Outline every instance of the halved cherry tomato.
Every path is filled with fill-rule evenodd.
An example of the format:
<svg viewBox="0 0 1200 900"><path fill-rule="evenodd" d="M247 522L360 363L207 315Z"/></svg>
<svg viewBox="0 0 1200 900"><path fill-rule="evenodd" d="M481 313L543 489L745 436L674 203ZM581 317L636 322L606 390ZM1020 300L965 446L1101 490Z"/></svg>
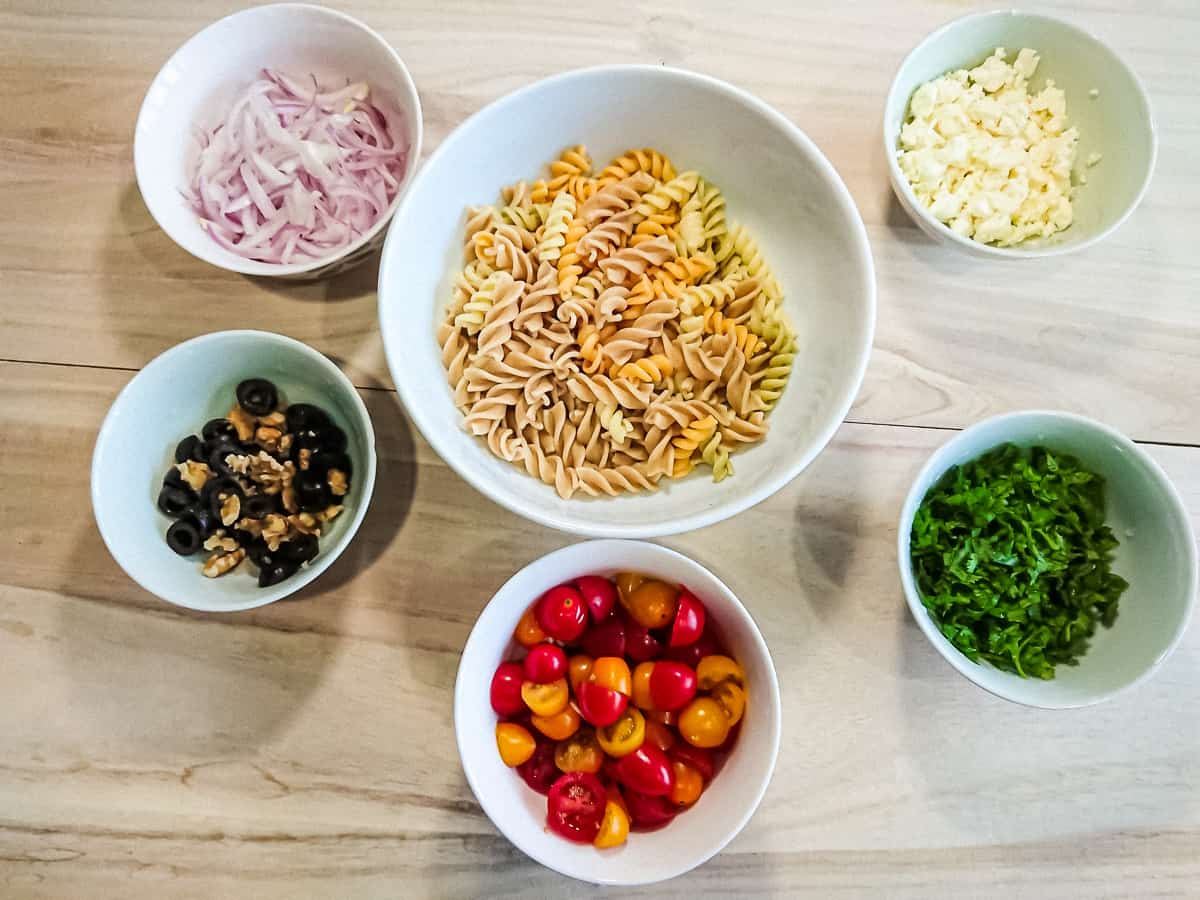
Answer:
<svg viewBox="0 0 1200 900"><path fill-rule="evenodd" d="M495 734L499 755L506 766L513 767L519 766L529 760L535 752L537 742L528 730L519 724L503 722L497 724Z"/></svg>
<svg viewBox="0 0 1200 900"><path fill-rule="evenodd" d="M628 665L623 658L610 656L596 658L589 680L627 696L632 693L631 674Z"/></svg>
<svg viewBox="0 0 1200 900"><path fill-rule="evenodd" d="M514 631L514 639L523 646L530 647L545 641L547 636L538 623L535 615L534 606L530 606L522 615Z"/></svg>
<svg viewBox="0 0 1200 900"><path fill-rule="evenodd" d="M652 702L655 709L664 710L674 710L682 708L690 702L695 695L697 687L697 676L691 668L681 663L662 660L655 662L649 680L649 688Z"/></svg>
<svg viewBox="0 0 1200 900"><path fill-rule="evenodd" d="M581 722L580 715L573 707L569 705L557 713L548 716L532 715L531 720L532 725L545 736L555 741L562 741L568 739L579 729Z"/></svg>
<svg viewBox="0 0 1200 900"><path fill-rule="evenodd" d="M624 619L620 616L612 615L607 619L587 630L582 637L580 643L585 652L595 657L607 656L624 657L626 650L626 625Z"/></svg>
<svg viewBox="0 0 1200 900"><path fill-rule="evenodd" d="M661 628L670 624L676 613L678 590L662 581L652 580L639 585L622 603L634 620L647 629Z"/></svg>
<svg viewBox="0 0 1200 900"><path fill-rule="evenodd" d="M624 785L635 791L653 795L668 795L674 785L674 775L672 771L670 761L664 752L652 745L643 743L639 748L621 758L616 767L617 778Z"/></svg>
<svg viewBox="0 0 1200 900"><path fill-rule="evenodd" d="M682 762L699 773L706 783L712 780L716 770L714 754L709 750L697 747L685 742L678 742L668 752L668 756L674 761Z"/></svg>
<svg viewBox="0 0 1200 900"><path fill-rule="evenodd" d="M617 600L617 590L614 584L607 579L599 576L581 576L575 580L575 584L588 609L592 622L599 623L608 618L612 611Z"/></svg>
<svg viewBox="0 0 1200 900"><path fill-rule="evenodd" d="M648 721L654 721L668 727L675 727L677 723L678 715L677 711L669 711L649 710L644 713Z"/></svg>
<svg viewBox="0 0 1200 900"><path fill-rule="evenodd" d="M705 748L719 747L725 740L731 727L729 720L720 704L710 697L697 697L688 704L679 715L679 731L682 738L694 746Z"/></svg>
<svg viewBox="0 0 1200 900"><path fill-rule="evenodd" d="M607 800L604 814L598 834L593 841L593 845L599 848L609 848L619 846L625 843L630 829L630 816L618 791L610 788L607 793Z"/></svg>
<svg viewBox="0 0 1200 900"><path fill-rule="evenodd" d="M668 751L675 743L674 732L668 727L658 722L647 720L646 725L646 742L655 746L664 751Z"/></svg>
<svg viewBox="0 0 1200 900"><path fill-rule="evenodd" d="M648 661L637 664L632 674L632 688L631 699L633 704L644 711L649 711L654 709L652 697L649 684L655 663Z"/></svg>
<svg viewBox="0 0 1200 900"><path fill-rule="evenodd" d="M590 657L582 654L570 657L567 664L567 676L572 691L578 691L578 685L587 679L591 672L594 660Z"/></svg>
<svg viewBox="0 0 1200 900"><path fill-rule="evenodd" d="M591 843L599 834L607 803L607 794L601 782L592 774L584 772L573 772L562 775L549 790L547 824L552 831L569 840L582 843Z"/></svg>
<svg viewBox="0 0 1200 900"><path fill-rule="evenodd" d="M710 630L705 630L696 642L680 647L671 647L664 653L664 657L696 668L704 657L722 653L721 648Z"/></svg>
<svg viewBox="0 0 1200 900"><path fill-rule="evenodd" d="M645 627L634 620L632 616L625 613L625 655L635 662L642 662L660 657L664 648L661 642Z"/></svg>
<svg viewBox="0 0 1200 900"><path fill-rule="evenodd" d="M523 667L526 679L538 684L544 684L556 681L566 675L567 659L565 653L560 647L547 643L541 643L530 648L523 662Z"/></svg>
<svg viewBox="0 0 1200 900"><path fill-rule="evenodd" d="M627 708L613 724L596 729L597 739L605 753L618 759L640 748L645 740L646 724L644 717L637 709Z"/></svg>
<svg viewBox="0 0 1200 900"><path fill-rule="evenodd" d="M539 598L534 607L537 623L546 634L555 639L570 644L581 636L587 625L587 608L580 593L573 587L566 585L560 585L550 589Z"/></svg>
<svg viewBox="0 0 1200 900"><path fill-rule="evenodd" d="M551 716L557 714L567 707L569 700L569 688L565 678L560 678L555 681L545 684L539 684L528 680L522 683L521 696L526 705L535 716Z"/></svg>
<svg viewBox="0 0 1200 900"><path fill-rule="evenodd" d="M719 703L729 720L731 726L736 725L741 719L744 713L747 701L745 689L732 680L726 680L716 685L710 693L711 697Z"/></svg>
<svg viewBox="0 0 1200 900"><path fill-rule="evenodd" d="M696 667L699 690L704 691L710 691L718 684L727 680L732 680L739 686L744 687L745 681L744 671L740 665L730 657L718 654L704 657Z"/></svg>
<svg viewBox="0 0 1200 900"><path fill-rule="evenodd" d="M521 664L514 662L503 662L497 668L493 676L490 689L490 701L493 709L499 716L513 716L522 712L526 708L521 696L521 685L524 679L524 672Z"/></svg>
<svg viewBox="0 0 1200 900"><path fill-rule="evenodd" d="M558 743L555 753L555 763L562 772L582 771L594 774L601 770L605 756L591 728L581 727L576 733L566 740Z"/></svg>
<svg viewBox="0 0 1200 900"><path fill-rule="evenodd" d="M547 741L538 742L536 749L529 760L517 767L517 772L530 788L543 795L547 794L553 784L561 774L555 763L555 744Z"/></svg>
<svg viewBox="0 0 1200 900"><path fill-rule="evenodd" d="M670 630L669 647L682 647L696 642L702 634L706 623L706 611L701 601L685 588L681 588L678 597L678 607Z"/></svg>
<svg viewBox="0 0 1200 900"><path fill-rule="evenodd" d="M628 705L628 696L591 680L580 683L576 692L576 698L581 714L591 724L598 727L610 725L617 721Z"/></svg>
<svg viewBox="0 0 1200 900"><path fill-rule="evenodd" d="M631 593L646 580L641 574L629 572L620 572L613 578L618 591L618 595L620 600L623 604Z"/></svg>
<svg viewBox="0 0 1200 900"><path fill-rule="evenodd" d="M626 789L623 793L632 824L640 830L652 830L673 821L679 811L677 807L673 806L667 796L649 795Z"/></svg>
<svg viewBox="0 0 1200 900"><path fill-rule="evenodd" d="M674 783L669 796L670 801L680 807L686 807L692 805L699 797L703 789L703 780L701 774L681 761L676 760L671 762L674 779Z"/></svg>

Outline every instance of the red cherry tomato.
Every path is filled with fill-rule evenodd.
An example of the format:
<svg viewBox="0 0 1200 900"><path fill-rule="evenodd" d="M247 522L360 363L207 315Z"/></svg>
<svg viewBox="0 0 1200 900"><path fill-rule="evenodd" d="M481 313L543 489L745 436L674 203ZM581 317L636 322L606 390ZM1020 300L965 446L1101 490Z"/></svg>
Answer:
<svg viewBox="0 0 1200 900"><path fill-rule="evenodd" d="M585 653L594 657L610 656L623 657L626 653L626 622L619 616L610 616L609 618L587 630L581 640L581 645Z"/></svg>
<svg viewBox="0 0 1200 900"><path fill-rule="evenodd" d="M654 709L667 711L680 709L691 701L695 695L697 687L697 679L695 671L681 663L664 660L659 660L654 666L649 678L649 688Z"/></svg>
<svg viewBox="0 0 1200 900"><path fill-rule="evenodd" d="M685 646L695 643L702 635L706 621L706 612L702 602L685 588L680 588L677 611L670 631L669 646L673 648Z"/></svg>
<svg viewBox="0 0 1200 900"><path fill-rule="evenodd" d="M674 776L670 761L665 753L652 744L643 743L638 749L620 759L616 767L616 772L618 780L633 791L654 795L665 795L670 793L674 783Z"/></svg>
<svg viewBox="0 0 1200 900"><path fill-rule="evenodd" d="M558 646L547 643L541 643L531 648L524 659L523 670L526 679L538 684L544 684L556 681L565 675L567 666L567 659L563 650Z"/></svg>
<svg viewBox="0 0 1200 900"><path fill-rule="evenodd" d="M663 652L663 645L650 631L627 615L624 617L625 631L625 654L635 662L642 662L658 658Z"/></svg>
<svg viewBox="0 0 1200 900"><path fill-rule="evenodd" d="M576 771L565 774L556 780L549 791L548 802L547 824L552 831L569 840L581 843L591 843L599 832L607 801L607 794L602 784L594 774Z"/></svg>
<svg viewBox="0 0 1200 900"><path fill-rule="evenodd" d="M612 724L618 720L628 705L628 696L593 681L585 681L579 685L576 694L576 699L581 714L586 721L597 727L604 727Z"/></svg>
<svg viewBox="0 0 1200 900"><path fill-rule="evenodd" d="M673 820L679 811L665 795L649 795L626 789L622 793L632 824L641 830L651 830L665 825Z"/></svg>
<svg viewBox="0 0 1200 900"><path fill-rule="evenodd" d="M687 645L678 647L672 646L664 653L664 658L683 663L695 669L699 664L700 660L708 656L723 653L723 649L709 630L705 630L695 642Z"/></svg>
<svg viewBox="0 0 1200 900"><path fill-rule="evenodd" d="M497 668L493 676L490 691L490 699L492 707L497 714L505 717L518 715L526 709L521 694L521 684L525 676L521 664L514 662L503 662Z"/></svg>
<svg viewBox="0 0 1200 900"><path fill-rule="evenodd" d="M617 591L615 585L607 579L599 576L581 576L575 580L575 584L584 600L593 622L599 623L607 619L611 613L617 600Z"/></svg>
<svg viewBox="0 0 1200 900"><path fill-rule="evenodd" d="M712 751L694 746L682 741L676 741L668 751L668 756L674 761L682 762L698 772L706 783L712 780L716 770L715 759Z"/></svg>
<svg viewBox="0 0 1200 900"><path fill-rule="evenodd" d="M560 585L550 589L539 598L535 606L535 613L538 625L551 637L564 643L571 643L580 637L587 625L587 608L579 592L569 585Z"/></svg>
<svg viewBox="0 0 1200 900"><path fill-rule="evenodd" d="M532 755L527 761L516 767L517 772L530 788L539 793L545 795L550 791L551 787L561 774L555 762L555 742L541 741L537 745Z"/></svg>

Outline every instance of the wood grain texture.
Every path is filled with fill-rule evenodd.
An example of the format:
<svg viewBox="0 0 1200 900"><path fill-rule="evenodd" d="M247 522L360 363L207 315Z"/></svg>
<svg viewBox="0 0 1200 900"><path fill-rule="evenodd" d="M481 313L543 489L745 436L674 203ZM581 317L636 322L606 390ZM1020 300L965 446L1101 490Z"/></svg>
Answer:
<svg viewBox="0 0 1200 900"><path fill-rule="evenodd" d="M240 3L8 1L0 15L0 419L0 898L86 898L587 896L589 891L528 861L494 830L472 798L456 761L450 702L459 653L479 609L516 568L573 538L517 519L472 491L415 434L396 404L376 327L375 263L324 284L287 287L226 274L192 259L155 228L133 183L130 146L134 116L153 73L183 39ZM908 616L895 572L895 526L903 494L928 453L956 428L1003 409L1053 405L1099 416L1152 446L1200 526L1200 448L1200 420L1200 314L1195 300L1200 88L1191 76L1200 43L1200 11L1192 2L1045 4L1112 42L1146 81L1160 129L1159 171L1140 211L1101 247L1063 259L1008 266L971 261L929 244L891 201L878 132L883 97L898 61L927 31L981 3L871 0L855 4L687 3L623 0L592 10L549 3L335 2L383 32L409 64L425 104L427 153L463 118L507 91L567 68L620 60L669 63L710 73L756 92L809 132L845 177L869 228L879 274L879 323L874 358L851 420L807 472L775 497L731 521L664 542L710 566L748 603L769 639L784 693L784 751L762 809L728 849L699 870L652 891L622 891L619 896L960 897L1195 896L1200 872L1200 719L1190 712L1200 679L1200 637L1194 628L1155 679L1098 709L1050 713L1014 707L968 685L930 648ZM242 614L204 616L169 607L139 589L115 566L95 531L87 494L92 443L105 410L132 372L181 339L235 325L279 330L323 349L355 379L375 421L381 461L377 494L359 536L334 567L296 599Z"/></svg>

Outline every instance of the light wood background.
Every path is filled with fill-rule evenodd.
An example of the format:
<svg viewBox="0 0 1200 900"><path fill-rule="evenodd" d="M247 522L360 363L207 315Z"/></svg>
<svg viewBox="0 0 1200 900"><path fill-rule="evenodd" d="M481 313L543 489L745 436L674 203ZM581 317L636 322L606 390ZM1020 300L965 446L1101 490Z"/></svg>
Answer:
<svg viewBox="0 0 1200 900"><path fill-rule="evenodd" d="M479 609L513 570L572 538L519 521L470 490L415 435L396 404L376 327L375 263L320 286L281 286L228 275L188 257L155 227L133 181L130 147L135 114L154 71L187 36L241 4L112 0L5 0L0 6L0 897L17 898L584 896L586 889L528 861L494 830L467 789L454 752L450 697L460 649ZM338 4L381 31L407 60L424 102L428 152L464 117L505 92L566 68L620 60L667 63L705 71L754 91L809 132L846 178L869 229L879 275L879 330L867 380L847 424L811 468L776 497L730 522L665 541L715 569L750 606L769 637L784 692L784 748L761 811L727 850L702 868L652 892L657 896L1132 897L1200 895L1200 634L1195 628L1152 682L1100 708L1050 714L1013 706L968 685L933 651L908 617L895 572L895 522L904 492L926 455L952 432L988 414L1017 408L1058 407L1100 417L1149 445L1200 520L1200 174L1199 8L1193 1L1043 3L1109 40L1140 74L1151 95L1161 138L1157 174L1141 209L1102 246L1068 258L1016 265L979 263L929 243L890 199L878 133L883 96L901 56L927 32L977 3L882 0L838 4L617 2L601 5L365 0ZM108 404L135 370L178 340L225 327L271 328L311 343L338 361L358 384L375 420L382 455L379 489L360 536L341 560L298 599L246 614L199 617L144 594L112 562L95 531L87 497L91 445Z"/></svg>

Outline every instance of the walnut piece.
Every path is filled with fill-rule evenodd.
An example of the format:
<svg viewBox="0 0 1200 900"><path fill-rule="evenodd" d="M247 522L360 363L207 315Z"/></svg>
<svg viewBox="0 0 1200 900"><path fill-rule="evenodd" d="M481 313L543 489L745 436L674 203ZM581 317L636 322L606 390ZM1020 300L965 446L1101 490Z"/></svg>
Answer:
<svg viewBox="0 0 1200 900"><path fill-rule="evenodd" d="M327 481L331 491L334 496L341 497L346 495L348 488L348 484L346 474L342 471L333 467L327 474Z"/></svg>
<svg viewBox="0 0 1200 900"><path fill-rule="evenodd" d="M345 508L341 505L331 505L324 510L318 513L316 517L319 522L324 523L331 521L339 515Z"/></svg>
<svg viewBox="0 0 1200 900"><path fill-rule="evenodd" d="M277 428L265 426L259 426L255 433L255 442L269 452L277 452L279 440L282 436L282 432Z"/></svg>
<svg viewBox="0 0 1200 900"><path fill-rule="evenodd" d="M223 525L227 526L231 526L238 520L241 510L241 504L240 497L236 494L231 494L224 499L220 508L220 518Z"/></svg>
<svg viewBox="0 0 1200 900"><path fill-rule="evenodd" d="M239 405L235 404L226 417L234 426L240 441L247 442L253 437L255 430L255 418Z"/></svg>
<svg viewBox="0 0 1200 900"><path fill-rule="evenodd" d="M246 550L238 548L231 552L223 553L219 552L212 555L204 564L202 572L206 577L215 578L225 574L237 567L246 556Z"/></svg>
<svg viewBox="0 0 1200 900"><path fill-rule="evenodd" d="M200 492L212 473L207 464L190 460L175 465L185 483L195 492Z"/></svg>
<svg viewBox="0 0 1200 900"><path fill-rule="evenodd" d="M262 535L264 524L262 520L243 518L236 525L237 529L245 532L253 537L259 537Z"/></svg>
<svg viewBox="0 0 1200 900"><path fill-rule="evenodd" d="M293 444L294 436L289 433L284 433L280 438L278 442L278 451L281 455L285 455L289 453Z"/></svg>
<svg viewBox="0 0 1200 900"><path fill-rule="evenodd" d="M263 521L261 536L267 544L268 548L273 552L278 550L281 543L290 538L288 518L277 514L270 514Z"/></svg>
<svg viewBox="0 0 1200 900"><path fill-rule="evenodd" d="M235 473L244 475L248 473L251 462L251 457L243 454L231 454L226 455L224 460L225 464Z"/></svg>
<svg viewBox="0 0 1200 900"><path fill-rule="evenodd" d="M231 552L240 548L237 540L227 535L224 529L219 529L205 541L203 545L204 549L211 551L220 550L227 552Z"/></svg>
<svg viewBox="0 0 1200 900"><path fill-rule="evenodd" d="M299 511L299 506L296 497L295 489L291 484L287 484L283 488L281 495L281 499L284 509L290 514L295 513Z"/></svg>
<svg viewBox="0 0 1200 900"><path fill-rule="evenodd" d="M318 519L308 512L301 512L295 515L289 516L287 520L290 526L300 533L319 536L321 532Z"/></svg>
<svg viewBox="0 0 1200 900"><path fill-rule="evenodd" d="M282 430L286 422L286 418L283 412L277 410L258 418L258 422L260 425L274 428Z"/></svg>

